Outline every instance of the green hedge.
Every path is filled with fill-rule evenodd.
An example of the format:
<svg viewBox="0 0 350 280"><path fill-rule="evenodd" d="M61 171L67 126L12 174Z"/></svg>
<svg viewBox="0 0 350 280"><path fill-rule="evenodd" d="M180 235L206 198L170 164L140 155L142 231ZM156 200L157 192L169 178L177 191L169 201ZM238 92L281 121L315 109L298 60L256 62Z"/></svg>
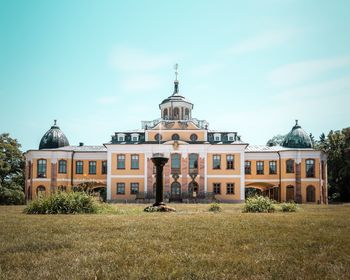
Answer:
<svg viewBox="0 0 350 280"><path fill-rule="evenodd" d="M296 212L297 210L297 204L293 202L284 202L286 203L281 203L280 205L282 213L283 212Z"/></svg>
<svg viewBox="0 0 350 280"><path fill-rule="evenodd" d="M99 208L98 204L93 197L83 192L60 192L50 196L42 198L37 199L31 202L24 210L25 213L30 214L65 214L88 213L98 213Z"/></svg>
<svg viewBox="0 0 350 280"><path fill-rule="evenodd" d="M208 211L209 210L211 212L221 212L222 210L221 205L220 207L219 203L214 203L210 204Z"/></svg>
<svg viewBox="0 0 350 280"><path fill-rule="evenodd" d="M245 205L243 211L244 212L251 212L255 213L260 212L266 212L266 213L275 211L275 207L272 200L267 197L261 196L259 196L255 195L257 196L250 197L246 199Z"/></svg>

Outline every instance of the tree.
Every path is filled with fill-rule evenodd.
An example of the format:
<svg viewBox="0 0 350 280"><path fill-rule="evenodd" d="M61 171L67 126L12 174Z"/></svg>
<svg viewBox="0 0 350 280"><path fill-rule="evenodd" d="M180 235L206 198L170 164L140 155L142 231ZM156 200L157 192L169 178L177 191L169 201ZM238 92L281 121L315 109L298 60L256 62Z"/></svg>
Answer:
<svg viewBox="0 0 350 280"><path fill-rule="evenodd" d="M269 140L268 141L266 145L269 146L281 146L285 138L285 135L281 135L279 134L273 137Z"/></svg>
<svg viewBox="0 0 350 280"><path fill-rule="evenodd" d="M340 131L330 131L327 137L323 134L321 134L320 139L316 144L317 148L322 150L327 153L328 157L327 166L328 164L328 180L329 196L331 200L337 200L346 202L350 202L350 127L344 129Z"/></svg>
<svg viewBox="0 0 350 280"><path fill-rule="evenodd" d="M20 149L21 146L16 139L11 138L8 133L0 134L0 204L20 204L24 202L24 169L25 163L24 158Z"/></svg>

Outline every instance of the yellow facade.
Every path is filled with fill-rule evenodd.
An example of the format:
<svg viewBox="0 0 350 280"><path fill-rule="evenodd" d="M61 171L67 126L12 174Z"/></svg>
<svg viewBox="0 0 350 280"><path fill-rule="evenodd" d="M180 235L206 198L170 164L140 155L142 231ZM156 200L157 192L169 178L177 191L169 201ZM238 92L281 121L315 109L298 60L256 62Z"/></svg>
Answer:
<svg viewBox="0 0 350 280"><path fill-rule="evenodd" d="M30 150L25 154L27 167L26 182L26 195L29 200L35 198L39 190L47 195L63 187L68 191L82 185L106 189L107 201L149 201L154 199L154 186L155 182L154 167L151 159L155 154L170 158L163 171L163 184L166 199L181 201L200 201L207 202L214 199L219 201L236 202L244 201L247 191L253 190L279 201L294 200L301 203L327 203L327 155L320 151L313 149L310 137L297 122L286 136L281 146L256 146L243 142L237 132L208 130L209 122L192 117L193 104L179 93L179 82L174 80L174 93L160 103L161 118L150 121L143 121L141 130L115 132L110 142L100 146L69 146L68 140L56 123L44 135L37 150ZM46 160L46 174L38 174L38 160ZM66 173L59 172L59 160L65 160ZM117 193L117 184L125 186L125 192ZM250 173L246 172L245 163L250 162ZM106 174L102 173L102 162L105 162ZM91 162L97 165L91 165L91 170L97 169L95 174L88 168ZM293 164L288 166L290 172L287 172L287 162ZM77 172L78 166L82 166L81 172ZM133 194L130 185L134 185Z"/></svg>

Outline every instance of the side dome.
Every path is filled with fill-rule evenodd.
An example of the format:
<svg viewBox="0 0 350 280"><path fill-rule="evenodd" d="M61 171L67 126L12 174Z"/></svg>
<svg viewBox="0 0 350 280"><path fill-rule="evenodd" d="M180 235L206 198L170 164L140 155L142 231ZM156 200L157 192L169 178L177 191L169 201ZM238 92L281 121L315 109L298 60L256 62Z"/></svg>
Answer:
<svg viewBox="0 0 350 280"><path fill-rule="evenodd" d="M304 131L298 123L298 120L296 120L296 123L292 129L286 136L282 144L283 147L294 148L312 148L312 142L310 137L309 134Z"/></svg>
<svg viewBox="0 0 350 280"><path fill-rule="evenodd" d="M39 149L49 149L58 148L66 146L70 146L67 138L57 125L55 120L53 126L45 133L40 142Z"/></svg>

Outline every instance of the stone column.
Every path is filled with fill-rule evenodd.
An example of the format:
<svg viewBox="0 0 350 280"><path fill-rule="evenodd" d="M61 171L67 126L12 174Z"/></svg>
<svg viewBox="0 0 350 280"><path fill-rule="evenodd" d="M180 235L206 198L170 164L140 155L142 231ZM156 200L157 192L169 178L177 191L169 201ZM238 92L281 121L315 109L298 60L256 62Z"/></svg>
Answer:
<svg viewBox="0 0 350 280"><path fill-rule="evenodd" d="M295 172L296 180L296 202L298 203L302 203L301 185L301 163L296 163L296 174Z"/></svg>
<svg viewBox="0 0 350 280"><path fill-rule="evenodd" d="M205 173L205 159L203 158L199 158L199 176L200 174L199 181L199 193L204 193Z"/></svg>
<svg viewBox="0 0 350 280"><path fill-rule="evenodd" d="M51 193L55 193L57 189L57 163L51 163Z"/></svg>
<svg viewBox="0 0 350 280"><path fill-rule="evenodd" d="M181 192L188 192L188 177L187 179L188 173L188 159L186 158L181 157L181 176L182 174L181 183Z"/></svg>
<svg viewBox="0 0 350 280"><path fill-rule="evenodd" d="M164 179L165 184L164 188L165 194L170 193L170 162L169 162L165 164L164 168L164 172L165 180Z"/></svg>
<svg viewBox="0 0 350 280"><path fill-rule="evenodd" d="M147 158L147 168L146 166L147 170L147 192L149 193L153 193L153 164L150 158Z"/></svg>

